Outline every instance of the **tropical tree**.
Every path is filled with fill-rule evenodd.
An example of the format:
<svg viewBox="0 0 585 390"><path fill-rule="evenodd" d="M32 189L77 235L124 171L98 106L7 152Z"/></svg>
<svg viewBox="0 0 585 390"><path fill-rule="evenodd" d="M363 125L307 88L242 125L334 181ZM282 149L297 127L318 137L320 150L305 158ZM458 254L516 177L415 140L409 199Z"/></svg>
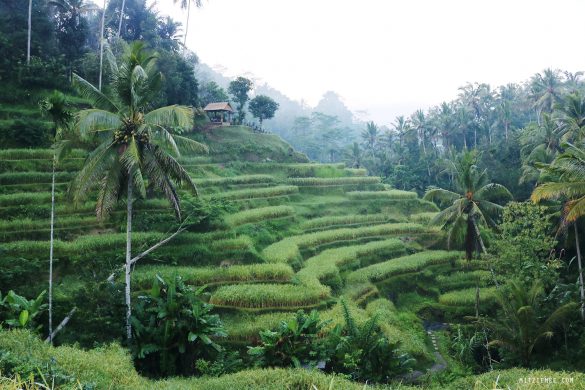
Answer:
<svg viewBox="0 0 585 390"><path fill-rule="evenodd" d="M560 140L561 136L559 128L552 115L547 113L543 112L539 123L531 123L522 131L519 138L521 146L522 166L522 175L520 178L520 183L533 181L537 181L540 176L540 169L536 167L539 164L552 162L557 153L561 151Z"/></svg>
<svg viewBox="0 0 585 390"><path fill-rule="evenodd" d="M186 41L188 33L189 24L190 18L190 9L191 3L194 3L197 8L201 8L202 4L201 0L172 0L175 4L179 1L181 9L187 9L187 15L186 19L185 28L184 40L183 45L186 46Z"/></svg>
<svg viewBox="0 0 585 390"><path fill-rule="evenodd" d="M30 63L31 42L32 28L32 0L29 0L28 15L28 22L27 43L27 65L31 64Z"/></svg>
<svg viewBox="0 0 585 390"><path fill-rule="evenodd" d="M559 71L548 68L541 73L538 73L531 78L530 85L530 91L533 102L534 100L533 106L539 111L552 112L555 104L559 100L561 92L562 84Z"/></svg>
<svg viewBox="0 0 585 390"><path fill-rule="evenodd" d="M238 122L242 123L245 117L244 106L248 102L249 98L249 93L252 89L253 85L252 81L246 78L240 76L234 80L229 83L228 91L230 95L234 98L234 101L238 103L237 109L238 111Z"/></svg>
<svg viewBox="0 0 585 390"><path fill-rule="evenodd" d="M577 222L579 218L585 215L585 150L570 144L566 144L564 152L558 155L552 163L543 167L543 170L549 174L551 178L556 178L556 181L551 181L538 185L534 190L531 196L532 202L539 202L543 200L561 200L565 203L562 208L561 221L560 227L563 229L573 223L578 266L581 304L581 316L585 321L585 290L583 277L582 260Z"/></svg>
<svg viewBox="0 0 585 390"><path fill-rule="evenodd" d="M377 125L372 121L366 123L366 128L361 134L365 147L369 150L371 156L373 157L376 148L379 140L379 134Z"/></svg>
<svg viewBox="0 0 585 390"><path fill-rule="evenodd" d="M431 221L441 226L448 231L447 242L449 247L463 238L467 260L471 259L473 252L478 243L485 254L486 250L480 233L479 224L483 224L489 227L496 227L495 221L504 208L496 202L506 201L512 198L510 192L502 185L488 182L487 170L482 170L478 167L479 155L474 151L464 151L456 160L452 161L455 191L439 188L430 188L426 193L423 199L435 202L440 206L447 206Z"/></svg>
<svg viewBox="0 0 585 390"><path fill-rule="evenodd" d="M577 92L566 95L560 102L555 105L555 117L558 123L559 132L562 141L574 143L574 142L581 141L585 136L585 98L578 92Z"/></svg>
<svg viewBox="0 0 585 390"><path fill-rule="evenodd" d="M198 152L208 151L206 146L179 135L181 131L192 128L193 123L192 108L178 105L163 107L149 111L152 100L160 86L161 74L155 70L155 56L147 52L142 43L136 42L129 47L120 65L111 60L113 79L111 96L107 96L81 77L74 75L75 85L82 96L92 102L94 108L80 111L77 115L76 128L83 135L100 143L89 156L72 184L71 191L75 204L85 199L92 189L98 188L96 212L98 218L102 219L109 215L119 200L125 197L127 208L125 280L126 286L125 291L127 311L126 320L127 338L131 339L131 322L130 276L132 261L131 253L133 200L135 195L144 198L146 194L145 176L152 188L161 191L171 204L177 217L181 218L180 200L177 191L177 186L183 186L196 194L197 188L188 174L175 158L180 155L180 148Z"/></svg>
<svg viewBox="0 0 585 390"><path fill-rule="evenodd" d="M564 304L548 315L544 314L542 306L544 291L543 285L539 280L535 280L530 288L511 279L503 290L498 292L496 298L498 303L502 310L502 314L493 319L485 318L480 320L496 337L487 344L491 346L498 346L510 351L518 357L524 366L528 366L536 346L543 340L550 339L554 334L554 328L571 314L578 306L574 303Z"/></svg>
<svg viewBox="0 0 585 390"><path fill-rule="evenodd" d="M40 108L42 113L50 117L53 122L54 130L53 134L54 148L55 152L53 156L52 171L51 198L50 233L49 268L48 314L49 320L49 340L52 344L53 324L52 318L53 278L54 231L55 207L55 174L58 161L69 148L69 142L63 138L70 125L73 118L73 114L70 106L64 94L58 91L54 91L53 94L44 99L40 103Z"/></svg>
<svg viewBox="0 0 585 390"><path fill-rule="evenodd" d="M262 123L264 119L268 119L273 118L275 113L279 106L279 104L269 97L265 95L258 95L251 100L249 104L249 109L253 116L254 117L259 119L261 129Z"/></svg>

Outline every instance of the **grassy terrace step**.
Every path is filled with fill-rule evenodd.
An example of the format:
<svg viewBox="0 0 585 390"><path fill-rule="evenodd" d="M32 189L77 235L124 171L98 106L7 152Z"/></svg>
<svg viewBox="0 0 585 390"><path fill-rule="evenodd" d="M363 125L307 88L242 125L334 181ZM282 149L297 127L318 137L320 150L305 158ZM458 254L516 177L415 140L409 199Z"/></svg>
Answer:
<svg viewBox="0 0 585 390"><path fill-rule="evenodd" d="M29 149L20 148L16 149L0 149L0 160L28 160L35 159L48 160L52 161L54 154L54 149ZM69 158L83 157L87 157L87 152L83 150L79 149L74 149L68 155Z"/></svg>
<svg viewBox="0 0 585 390"><path fill-rule="evenodd" d="M259 332L263 330L275 328L281 321L286 321L290 319L294 316L294 312L275 312L271 313L255 314L243 313L239 313L235 315L225 315L221 317L226 327L229 341L242 342L248 342L259 337Z"/></svg>
<svg viewBox="0 0 585 390"><path fill-rule="evenodd" d="M439 303L449 306L454 306L458 307L465 306L474 306L476 302L476 288L474 287L460 290L456 290L448 292L439 296ZM488 303L496 301L496 287L486 287L484 288L480 288L480 303Z"/></svg>
<svg viewBox="0 0 585 390"><path fill-rule="evenodd" d="M486 270L476 270L467 272L460 271L447 275L438 275L436 278L438 285L442 291L460 289L469 287L473 287L478 283L482 287L493 282L492 273Z"/></svg>
<svg viewBox="0 0 585 390"><path fill-rule="evenodd" d="M52 172L53 163L53 159L31 159L29 160L0 160L0 172L27 172L31 171L48 172ZM78 171L82 166L85 158L81 157L75 158L65 158L60 161L57 167L57 171Z"/></svg>
<svg viewBox="0 0 585 390"><path fill-rule="evenodd" d="M267 262L280 263L293 263L300 260L301 256L300 249L310 247L316 247L325 244L342 241L348 241L370 237L381 237L400 234L416 234L428 231L422 225L409 223L392 223L386 224L355 228L346 228L322 231L289 237L270 245L264 249L262 253Z"/></svg>
<svg viewBox="0 0 585 390"><path fill-rule="evenodd" d="M310 219L300 224L300 228L305 231L316 230L335 227L347 227L347 225L356 225L369 224L393 222L393 223L400 222L407 222L406 217L402 216L391 215L383 213L376 214L355 214L336 216L328 216Z"/></svg>
<svg viewBox="0 0 585 390"><path fill-rule="evenodd" d="M51 197L51 192L25 192L23 193L6 194L0 195L0 207L6 207L23 205L28 204L35 204L40 205L44 204L50 207ZM56 201L62 201L63 195L61 194L56 194Z"/></svg>
<svg viewBox="0 0 585 390"><path fill-rule="evenodd" d="M230 227L235 227L246 224L262 222L268 220L286 217L293 215L295 211L293 207L282 205L278 206L271 206L246 210L233 214L227 216L224 221Z"/></svg>
<svg viewBox="0 0 585 390"><path fill-rule="evenodd" d="M52 179L52 172L8 172L0 174L0 185L8 185L30 183L51 183ZM55 177L56 182L64 182L72 180L76 174L75 172L56 172Z"/></svg>
<svg viewBox="0 0 585 390"><path fill-rule="evenodd" d="M254 175L244 175L228 177L208 178L194 178L193 180L196 185L204 187L212 186L235 185L246 184L267 183L271 183L275 181L274 176L259 174Z"/></svg>
<svg viewBox="0 0 585 390"><path fill-rule="evenodd" d="M417 193L413 192L398 190L386 190L384 191L353 191L345 193L349 199L355 200L378 199L417 199Z"/></svg>
<svg viewBox="0 0 585 390"><path fill-rule="evenodd" d="M150 288L157 274L167 280L174 275L180 275L186 283L199 286L206 285L231 284L236 283L256 283L260 282L283 283L290 283L295 273L290 266L283 264L253 264L251 265L235 265L228 267L208 267L146 266L138 268L132 275L132 280L134 284L140 288Z"/></svg>
<svg viewBox="0 0 585 390"><path fill-rule="evenodd" d="M232 191L228 191L216 194L206 195L203 197L213 197L221 199L237 201L242 200L288 196L298 192L298 187L294 186L286 186L278 186L262 188L256 188Z"/></svg>
<svg viewBox="0 0 585 390"><path fill-rule="evenodd" d="M0 220L0 237L5 236L13 237L15 234L19 234L21 237L33 232L40 231L44 232L50 230L50 220L35 220L27 218L8 221ZM101 226L102 224L97 221L96 217L79 217L75 216L71 217L56 218L54 226L56 230L63 229L79 229L85 227L90 227Z"/></svg>
<svg viewBox="0 0 585 390"><path fill-rule="evenodd" d="M6 195L30 192L34 192L38 193L43 192L50 192L52 187L52 183L24 183L20 184L0 185L0 195ZM55 185L56 194L63 193L66 191L70 183L71 182L56 182Z"/></svg>
<svg viewBox="0 0 585 390"><path fill-rule="evenodd" d="M434 217L439 213L436 212L424 212L420 213L413 214L408 218L413 222L427 224L431 222Z"/></svg>
<svg viewBox="0 0 585 390"><path fill-rule="evenodd" d="M301 187L321 187L342 186L355 185L380 184L380 178L371 176L355 177L336 177L330 178L308 177L295 177L287 179L287 183Z"/></svg>
<svg viewBox="0 0 585 390"><path fill-rule="evenodd" d="M449 251L426 251L407 256L396 258L385 262L372 265L355 271L348 275L347 282L352 283L379 282L399 274L419 271L430 265L447 263L462 257L461 252Z"/></svg>
<svg viewBox="0 0 585 390"><path fill-rule="evenodd" d="M209 302L219 307L230 308L253 309L292 309L313 307L322 304L324 300L330 298L330 289L323 287L289 284L239 284L219 287L212 295Z"/></svg>
<svg viewBox="0 0 585 390"><path fill-rule="evenodd" d="M341 282L339 270L345 268L350 268L359 266L361 258L373 256L386 257L390 257L402 255L406 252L404 243L397 239L390 239L386 240L370 242L362 245L356 245L325 250L318 255L310 258L305 261L304 266L297 274L300 280L308 285L308 281L315 278L328 285L334 287L338 286Z"/></svg>

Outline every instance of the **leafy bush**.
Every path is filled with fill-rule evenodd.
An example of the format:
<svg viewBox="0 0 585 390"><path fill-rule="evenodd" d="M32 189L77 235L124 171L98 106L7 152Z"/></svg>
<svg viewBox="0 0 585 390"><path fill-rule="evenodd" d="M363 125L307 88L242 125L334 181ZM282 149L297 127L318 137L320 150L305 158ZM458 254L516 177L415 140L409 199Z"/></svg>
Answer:
<svg viewBox="0 0 585 390"><path fill-rule="evenodd" d="M148 296L140 296L134 308L132 322L135 341L132 345L133 353L137 360L137 365L144 373L159 375L193 374L195 369L195 360L200 359L208 359L223 349L211 338L226 337L223 325L217 314L211 314L213 307L199 299L203 289L194 290L185 285L179 276L175 276L167 281L158 276Z"/></svg>
<svg viewBox="0 0 585 390"><path fill-rule="evenodd" d="M321 340L319 340L319 335L328 322L320 320L318 312L314 310L308 315L301 310L297 312L295 316L286 321L282 321L274 330L265 330L260 332L260 345L253 347L249 347L248 353L253 357L256 365L262 367L286 367L293 366L297 368L304 367L317 367L320 362L327 358L327 353Z"/></svg>
<svg viewBox="0 0 585 390"><path fill-rule="evenodd" d="M29 300L24 297L17 294L11 289L3 299L1 292L0 293L0 329L2 324L4 324L11 328L22 328L35 329L36 324L35 319L46 309L47 305L43 303L46 290L40 293L37 298ZM40 324L36 329L40 329Z"/></svg>

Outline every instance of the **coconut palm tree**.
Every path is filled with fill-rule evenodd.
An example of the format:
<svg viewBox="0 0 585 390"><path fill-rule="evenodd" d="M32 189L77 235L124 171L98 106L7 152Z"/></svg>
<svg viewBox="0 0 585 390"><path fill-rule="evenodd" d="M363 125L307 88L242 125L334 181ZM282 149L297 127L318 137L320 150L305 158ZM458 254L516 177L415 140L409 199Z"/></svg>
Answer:
<svg viewBox="0 0 585 390"><path fill-rule="evenodd" d="M51 199L50 232L49 271L48 313L49 320L49 342L52 343L53 328L52 317L53 312L52 308L53 288L53 264L54 242L55 197L55 174L58 161L64 154L68 147L68 142L64 140L64 135L69 128L73 115L70 107L65 95L58 91L54 91L53 94L44 99L40 103L40 108L42 113L50 117L53 122L54 130L53 136L55 153L53 157L52 170Z"/></svg>
<svg viewBox="0 0 585 390"><path fill-rule="evenodd" d="M28 14L28 18L27 47L27 65L31 64L30 63L31 42L32 26L32 0L29 0Z"/></svg>
<svg viewBox="0 0 585 390"><path fill-rule="evenodd" d="M569 303L561 306L548 316L543 315L541 305L544 292L542 281L536 280L530 288L512 280L507 283L506 288L497 293L497 301L502 310L502 315L491 319L483 319L479 321L494 333L496 338L488 343L489 346L499 346L509 350L520 358L524 366L528 366L534 350L538 343L553 336L555 327L568 317L578 306L574 303Z"/></svg>
<svg viewBox="0 0 585 390"><path fill-rule="evenodd" d="M530 199L534 202L539 202L543 200L562 200L564 203L561 216L561 228L565 228L573 223L579 277L581 304L581 316L585 321L585 290L583 277L582 260L577 223L578 219L585 214L585 150L570 144L564 144L565 151L557 156L551 164L544 166L543 170L556 179L539 185L534 189Z"/></svg>
<svg viewBox="0 0 585 390"><path fill-rule="evenodd" d="M585 136L585 99L578 91L565 96L559 103L555 104L555 117L558 123L559 131L562 141L573 143L577 141L581 141Z"/></svg>
<svg viewBox="0 0 585 390"><path fill-rule="evenodd" d="M535 182L539 179L541 172L537 165L545 163L550 163L561 150L560 141L562 133L552 115L547 113L543 112L539 123L534 123L529 125L521 132L520 137L522 164L522 174L520 178L520 183L531 182Z"/></svg>
<svg viewBox="0 0 585 390"><path fill-rule="evenodd" d="M142 43L134 43L128 50L120 65L111 62L113 78L112 88L113 96L107 96L81 77L74 75L74 84L82 96L92 102L94 108L80 111L77 115L76 127L81 135L94 139L99 145L92 151L72 184L71 193L75 203L83 201L93 188L97 188L96 214L99 219L107 217L119 200L125 197L127 208L125 280L126 286L125 292L127 309L126 318L127 339L131 339L131 326L130 275L132 262L131 251L133 201L135 196L146 197L145 176L151 187L162 192L172 206L178 218L181 218L180 200L177 191L177 186L184 186L196 194L197 188L186 171L174 158L180 155L179 148L200 152L207 152L206 146L179 135L180 130L190 129L193 124L192 108L175 105L151 110L151 102L160 87L161 74L155 70L155 56L147 52Z"/></svg>
<svg viewBox="0 0 585 390"><path fill-rule="evenodd" d="M478 168L479 156L475 151L465 151L452 163L455 186L455 191L438 188L430 188L426 193L423 199L435 202L440 206L447 206L434 218L432 222L441 226L448 231L447 242L449 247L463 238L467 260L471 259L473 252L478 243L482 250L486 252L484 244L480 234L479 224L483 224L489 227L495 227L495 221L504 207L495 202L506 201L512 199L511 193L502 185L488 182L487 172Z"/></svg>
<svg viewBox="0 0 585 390"><path fill-rule="evenodd" d="M534 101L533 105L537 110L537 112L552 112L555 104L559 100L562 86L562 82L559 71L548 68L541 73L538 73L532 77L529 87L530 87L530 93L533 101Z"/></svg>
<svg viewBox="0 0 585 390"><path fill-rule="evenodd" d="M183 46L186 46L186 41L188 33L189 24L190 16L190 9L191 3L194 3L197 8L199 8L203 5L201 0L173 0L173 1L176 5L177 1L180 5L181 9L187 9L187 15L185 25L185 30Z"/></svg>
<svg viewBox="0 0 585 390"><path fill-rule="evenodd" d="M103 0L103 7L100 28L100 47L99 74L98 87L98 91L101 91L102 87L103 64L104 44L104 35L105 21L106 5L107 0Z"/></svg>
<svg viewBox="0 0 585 390"><path fill-rule="evenodd" d="M374 122L370 120L367 124L366 130L362 131L361 136L364 141L364 145L369 151L372 158L373 156L379 140L379 135L378 128Z"/></svg>

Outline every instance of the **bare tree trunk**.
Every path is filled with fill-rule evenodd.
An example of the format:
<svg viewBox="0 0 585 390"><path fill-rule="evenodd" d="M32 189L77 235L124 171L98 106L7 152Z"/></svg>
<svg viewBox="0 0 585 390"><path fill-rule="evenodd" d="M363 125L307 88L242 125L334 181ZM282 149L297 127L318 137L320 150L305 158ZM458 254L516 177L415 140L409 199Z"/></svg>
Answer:
<svg viewBox="0 0 585 390"><path fill-rule="evenodd" d="M125 0L122 0L120 16L118 29L117 36L118 37L120 37L121 30L123 17L125 5Z"/></svg>
<svg viewBox="0 0 585 390"><path fill-rule="evenodd" d="M130 275L131 277L131 245L132 223L132 179L130 174L128 178L127 199L127 227L126 232L127 236L126 249L125 276L125 300L127 308L126 319L127 340L131 340L131 321L130 323L131 315L131 288L130 284L131 280Z"/></svg>
<svg viewBox="0 0 585 390"><path fill-rule="evenodd" d="M190 14L190 9L191 1L193 0L187 0L187 16L185 28L185 32L183 46L186 47L186 41L188 33L189 24Z"/></svg>
<svg viewBox="0 0 585 390"><path fill-rule="evenodd" d="M579 277L580 292L581 302L581 306L580 310L582 319L585 320L585 295L583 277L582 264L580 247L577 223L575 221L574 226L575 238L577 254L578 265Z"/></svg>
<svg viewBox="0 0 585 390"><path fill-rule="evenodd" d="M475 218L473 218L472 221L476 234L476 236L484 254L488 254L484 244L480 234L480 232L476 222ZM492 275L493 280L495 284L496 288L499 288L499 284L492 266L491 261L488 260L490 271ZM471 216L468 217L471 218Z"/></svg>
<svg viewBox="0 0 585 390"><path fill-rule="evenodd" d="M67 324L77 309L75 306L61 322L55 330L55 331L50 333L49 335L50 336L45 339L45 342L51 342L52 344L52 341L58 332L60 332Z"/></svg>
<svg viewBox="0 0 585 390"><path fill-rule="evenodd" d="M27 65L31 64L30 63L31 44L32 24L32 0L29 0L28 15L28 27L27 48Z"/></svg>
<svg viewBox="0 0 585 390"><path fill-rule="evenodd" d="M49 265L49 282L48 305L49 327L49 341L52 345L53 339L53 326L52 316L53 312L52 308L53 294L53 264L54 242L54 227L55 205L55 180L56 158L57 157L53 156L52 178L51 197L51 206L50 229L50 242Z"/></svg>
<svg viewBox="0 0 585 390"><path fill-rule="evenodd" d="M98 90L101 91L102 87L102 80L103 58L103 54L104 32L105 19L106 5L106 1L108 0L104 0L103 7L102 17L101 21L100 38L100 54L99 71Z"/></svg>

